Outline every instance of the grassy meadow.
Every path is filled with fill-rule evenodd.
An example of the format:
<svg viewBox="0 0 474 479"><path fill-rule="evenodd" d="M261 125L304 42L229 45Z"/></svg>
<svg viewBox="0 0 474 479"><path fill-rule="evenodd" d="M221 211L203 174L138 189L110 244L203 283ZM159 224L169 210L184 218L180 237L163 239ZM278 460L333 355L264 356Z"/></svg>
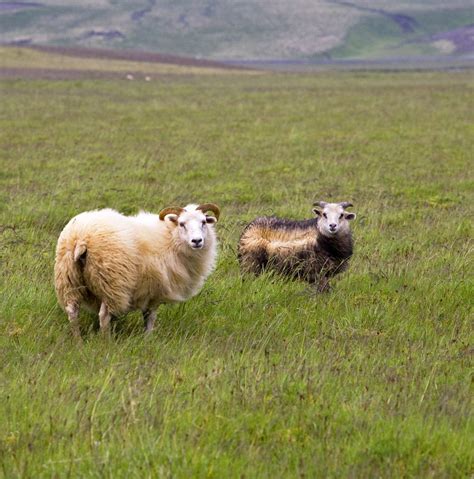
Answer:
<svg viewBox="0 0 474 479"><path fill-rule="evenodd" d="M461 478L473 475L472 366L473 265L472 261L473 145L472 73L325 73L315 74L163 75L153 81L9 79L0 81L0 478L124 477L260 477L408 477ZM99 335L97 318L82 312L83 346L73 341L66 316L58 307L52 283L55 243L62 228L73 215L92 208L113 207L127 214L193 202L213 201L221 206L219 262L199 296L183 304L160 308L155 333L145 338L140 315L134 313L118 320L111 340ZM243 226L257 215L272 214L295 218L309 217L314 200L352 200L358 217L353 224L356 250L348 271L333 281L332 293L318 295L303 283L272 277L240 277L235 248Z"/></svg>

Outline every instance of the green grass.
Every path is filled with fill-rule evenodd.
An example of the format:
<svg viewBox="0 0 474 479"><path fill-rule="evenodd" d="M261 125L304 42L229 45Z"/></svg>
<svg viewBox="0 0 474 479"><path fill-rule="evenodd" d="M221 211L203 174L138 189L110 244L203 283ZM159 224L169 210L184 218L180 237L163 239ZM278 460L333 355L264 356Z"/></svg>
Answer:
<svg viewBox="0 0 474 479"><path fill-rule="evenodd" d="M472 230L473 176L469 164L473 151L472 76L467 73L327 73L315 75L292 75L163 77L160 82L5 80L1 82L0 151L0 475L6 478L95 477L471 477L473 470L472 392L469 375L472 365ZM118 320L112 340L98 334L96 317L82 313L83 347L72 340L66 317L57 305L52 283L55 241L69 218L80 211L108 206L129 213L193 201L216 201L222 208L219 263L200 295L184 304L162 307L153 336L144 337L140 315L132 314ZM245 223L261 213L299 218L308 217L314 199L354 201L356 251L348 271L333 283L333 292L319 296L304 284L269 276L240 278L236 256L236 242Z"/></svg>

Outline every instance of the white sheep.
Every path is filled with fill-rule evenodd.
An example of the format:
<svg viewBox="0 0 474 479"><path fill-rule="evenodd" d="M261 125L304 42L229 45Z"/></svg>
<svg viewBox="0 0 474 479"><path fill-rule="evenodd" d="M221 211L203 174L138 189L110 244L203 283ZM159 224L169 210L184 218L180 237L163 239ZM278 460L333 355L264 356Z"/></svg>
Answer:
<svg viewBox="0 0 474 479"><path fill-rule="evenodd" d="M183 208L166 208L158 215L142 212L135 216L125 216L112 209L106 209L82 213L71 219L59 236L56 252L55 269L55 287L59 303L66 312L75 336L80 337L78 318L80 305L99 313L100 328L103 332L109 330L111 318L138 309L142 311L147 332L152 331L156 315L156 309L160 304L185 301L198 293L214 267L217 254L217 242L214 226L219 216L219 207L209 203L200 205L190 204ZM214 213L215 217L205 214L210 211Z"/></svg>

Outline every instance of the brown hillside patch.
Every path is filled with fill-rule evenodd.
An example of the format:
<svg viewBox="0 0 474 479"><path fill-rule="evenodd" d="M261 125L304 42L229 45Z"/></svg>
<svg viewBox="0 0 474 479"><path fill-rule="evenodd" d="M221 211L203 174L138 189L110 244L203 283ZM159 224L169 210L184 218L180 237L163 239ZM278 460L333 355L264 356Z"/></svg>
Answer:
<svg viewBox="0 0 474 479"><path fill-rule="evenodd" d="M226 67L214 62L201 62L197 60L135 52L129 52L129 55L122 52L113 52L106 50L97 50L78 48L43 47L39 48L2 46L0 50L0 77L9 78L81 79L111 78L150 81L157 77L183 75L228 75L257 73L250 70Z"/></svg>
<svg viewBox="0 0 474 479"><path fill-rule="evenodd" d="M246 68L220 62L172 55L131 50L116 50L76 47L44 46L32 46L29 48L45 52L75 57L86 58L93 58L109 60L122 60L136 62L156 63L205 68L212 68L236 70L241 70Z"/></svg>

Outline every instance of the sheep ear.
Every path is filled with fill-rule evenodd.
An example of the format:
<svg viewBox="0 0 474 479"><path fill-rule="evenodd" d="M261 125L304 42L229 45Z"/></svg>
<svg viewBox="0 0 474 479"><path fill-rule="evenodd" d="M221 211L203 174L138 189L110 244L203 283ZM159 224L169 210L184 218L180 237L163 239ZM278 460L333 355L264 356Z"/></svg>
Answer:
<svg viewBox="0 0 474 479"><path fill-rule="evenodd" d="M215 224L217 222L217 218L216 218L212 216L206 215L206 223L211 224Z"/></svg>
<svg viewBox="0 0 474 479"><path fill-rule="evenodd" d="M315 208L313 208L312 211L315 215L316 216L321 216L321 211Z"/></svg>
<svg viewBox="0 0 474 479"><path fill-rule="evenodd" d="M346 219L349 220L354 220L356 218L356 214L354 213L346 213L345 216Z"/></svg>
<svg viewBox="0 0 474 479"><path fill-rule="evenodd" d="M165 221L170 221L176 224L178 219L178 215L176 214L174 214L170 213L172 214L167 214L164 218Z"/></svg>

